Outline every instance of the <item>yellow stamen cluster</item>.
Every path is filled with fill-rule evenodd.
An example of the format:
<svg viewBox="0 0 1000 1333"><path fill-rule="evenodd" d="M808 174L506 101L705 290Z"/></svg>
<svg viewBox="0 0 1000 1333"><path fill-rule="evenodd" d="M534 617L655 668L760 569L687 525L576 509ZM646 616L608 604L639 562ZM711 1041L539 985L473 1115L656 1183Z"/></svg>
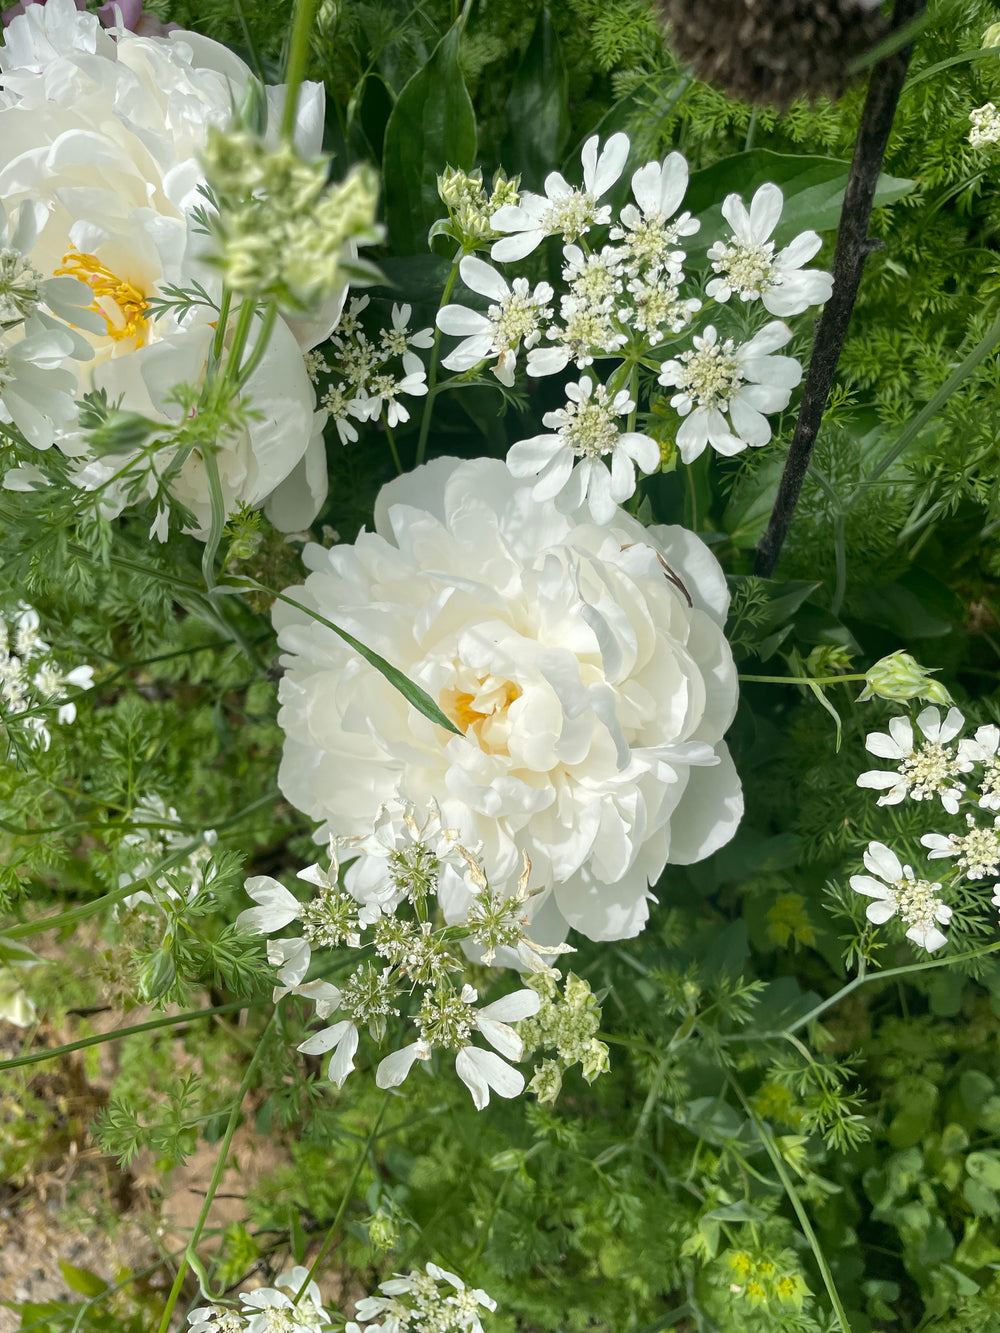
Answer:
<svg viewBox="0 0 1000 1333"><path fill-rule="evenodd" d="M75 251L65 254L62 263L55 271L55 276L66 275L73 276L89 285L95 294L95 299L88 308L105 319L108 336L117 342L135 338L137 347L144 345L149 324L147 316L148 304L144 295L135 284L116 275L94 255ZM101 304L102 300L113 302L114 309L110 311Z"/></svg>

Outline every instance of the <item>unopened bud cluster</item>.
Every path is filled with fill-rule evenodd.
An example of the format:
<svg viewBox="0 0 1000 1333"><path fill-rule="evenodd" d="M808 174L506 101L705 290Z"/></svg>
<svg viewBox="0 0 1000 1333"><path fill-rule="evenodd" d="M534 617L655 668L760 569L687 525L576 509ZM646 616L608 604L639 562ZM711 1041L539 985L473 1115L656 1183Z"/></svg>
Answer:
<svg viewBox="0 0 1000 1333"><path fill-rule="evenodd" d="M601 1017L601 1010L587 982L570 971L567 976L561 993L556 977L549 973L540 973L527 979L526 984L538 993L543 1003L534 1016L518 1024L518 1032L525 1044L526 1054L544 1048L554 1048L556 1057L545 1059L537 1066L529 1087L542 1103L554 1104L561 1090L563 1074L577 1062L588 1084L609 1068L608 1047L597 1038Z"/></svg>
<svg viewBox="0 0 1000 1333"><path fill-rule="evenodd" d="M495 175L489 193L484 185L481 169L477 168L471 173L447 166L438 179L438 194L448 210L448 220L442 219L432 228L431 235L446 234L458 241L465 253L487 246L501 235L492 228L491 218L499 208L519 203L519 177L507 178L501 168Z"/></svg>

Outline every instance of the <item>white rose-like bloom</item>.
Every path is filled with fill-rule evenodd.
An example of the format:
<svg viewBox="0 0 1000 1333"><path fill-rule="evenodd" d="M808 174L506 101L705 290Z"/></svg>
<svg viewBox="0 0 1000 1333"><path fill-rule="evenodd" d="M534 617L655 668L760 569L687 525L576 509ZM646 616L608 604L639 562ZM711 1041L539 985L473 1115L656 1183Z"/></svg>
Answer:
<svg viewBox="0 0 1000 1333"><path fill-rule="evenodd" d="M280 602L273 610L285 667L279 720L286 737L278 784L293 805L324 824L318 836L366 834L380 805L399 799L423 808L436 799L443 821L467 845L480 843L491 885L514 885L527 852L540 893L532 937L547 943L564 936L567 923L595 940L638 934L647 919L651 890L666 865L696 862L729 841L743 812L740 782L722 739L737 706L737 676L722 629L729 597L721 568L699 538L679 527L645 527L622 511L604 528L532 498L532 487L514 479L501 461L439 459L385 485L375 507L375 533L362 533L353 546L305 546L308 582L287 594L352 633L425 689L464 733L453 735L417 712L388 682L310 615Z"/></svg>
<svg viewBox="0 0 1000 1333"><path fill-rule="evenodd" d="M180 381L197 382L203 374L217 311L201 305L180 316L174 308L154 317L148 303L170 283L186 288L196 278L218 299L219 279L197 256L205 241L191 230L191 210L204 201L197 188L205 180L198 158L212 126L226 127L247 86L250 69L224 46L193 33L176 31L165 37L140 37L125 30L112 37L94 15L78 12L72 0L50 0L11 20L0 49L0 198L8 209L33 199L48 213L25 257L45 281L62 273L86 282L93 288L97 330L80 328L94 355L83 363L68 357L63 364L83 393L94 384L125 409L167 421L179 411L164 402L166 392ZM217 460L227 508L265 503L275 524L291 531L308 525L325 495L322 423L301 354L329 330L277 321L269 349L245 391L262 418L222 444ZM207 484L200 458L192 452L171 487L194 514L203 536L210 519ZM322 89L310 83L300 89L296 143L307 157L319 152L322 128ZM56 439L71 456L85 454L84 438L71 430ZM272 123L283 102L284 89L266 89ZM101 484L99 470L81 484Z"/></svg>

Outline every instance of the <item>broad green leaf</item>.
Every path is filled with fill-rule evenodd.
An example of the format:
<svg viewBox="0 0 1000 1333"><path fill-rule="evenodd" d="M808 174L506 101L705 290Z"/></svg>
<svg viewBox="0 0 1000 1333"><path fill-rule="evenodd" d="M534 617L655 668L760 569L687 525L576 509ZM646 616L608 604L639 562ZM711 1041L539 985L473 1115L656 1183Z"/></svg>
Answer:
<svg viewBox="0 0 1000 1333"><path fill-rule="evenodd" d="M514 77L506 108L508 129L503 142L501 160L509 176L520 172L524 184L536 191L540 190L545 176L559 159L570 129L567 107L567 72L557 31L553 27L549 12L546 7L540 15L529 45Z"/></svg>
<svg viewBox="0 0 1000 1333"><path fill-rule="evenodd" d="M468 170L473 166L477 144L475 113L457 60L462 24L461 18L448 30L425 65L404 85L386 126L383 162L386 214L393 252L399 255L424 253L429 229L444 210L437 193L437 177L447 165Z"/></svg>
<svg viewBox="0 0 1000 1333"><path fill-rule="evenodd" d="M777 184L783 190L785 205L774 238L779 246L786 244L803 230L827 231L837 228L846 187L849 166L848 162L817 156L780 154L764 149L754 149L722 160L709 167L692 174L684 206L702 220L701 230L686 242L685 248L693 253L704 250L716 240L729 235L729 227L722 216L721 205L731 191L740 194L747 205L756 189L767 181ZM915 187L916 181L892 177L883 173L879 179L875 199L876 205L889 204L903 197Z"/></svg>
<svg viewBox="0 0 1000 1333"><path fill-rule="evenodd" d="M66 1285L71 1290L88 1297L99 1296L107 1290L108 1284L98 1276L87 1270L82 1269L64 1261L59 1261L59 1267Z"/></svg>

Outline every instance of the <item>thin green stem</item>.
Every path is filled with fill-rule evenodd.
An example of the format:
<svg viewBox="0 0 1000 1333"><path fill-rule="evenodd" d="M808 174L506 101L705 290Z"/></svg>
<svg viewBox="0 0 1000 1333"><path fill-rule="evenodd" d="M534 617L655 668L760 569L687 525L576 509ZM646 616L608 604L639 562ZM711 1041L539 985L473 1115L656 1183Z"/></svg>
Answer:
<svg viewBox="0 0 1000 1333"><path fill-rule="evenodd" d="M415 465L419 466L425 461L427 440L431 423L437 378L441 333L435 320L434 340L428 372L428 392L422 419L416 450ZM439 312L449 302L459 271L459 265L463 254L456 254L439 302Z"/></svg>
<svg viewBox="0 0 1000 1333"><path fill-rule="evenodd" d="M392 458L398 475L402 475L404 470L401 463L392 428L386 422L384 425L386 437L388 442Z"/></svg>
<svg viewBox="0 0 1000 1333"><path fill-rule="evenodd" d="M290 142L294 136L299 90L304 79L308 61L310 37L317 0L295 0L289 51L284 77L286 88L280 134Z"/></svg>
<svg viewBox="0 0 1000 1333"><path fill-rule="evenodd" d="M189 1011L178 1015L169 1015L125 1028L84 1038L53 1048L16 1057L0 1063L0 1072L43 1062L83 1049L140 1033L263 1006L272 1003L268 998L250 1001L238 1001L202 1010Z"/></svg>
<svg viewBox="0 0 1000 1333"><path fill-rule="evenodd" d="M378 1132L380 1124L388 1105L390 1093L387 1089L384 1095L381 1105L347 1183L335 1216L322 1245L308 1272L294 1298L296 1303L300 1300L305 1291L336 1238L341 1221L351 1199L359 1177Z"/></svg>
<svg viewBox="0 0 1000 1333"><path fill-rule="evenodd" d="M267 349L275 324L278 311L278 298L272 295L264 311L258 336L252 351L244 364L236 369L235 376L236 386L241 389L248 381L258 367Z"/></svg>
<svg viewBox="0 0 1000 1333"><path fill-rule="evenodd" d="M819 1269L836 1317L843 1333L851 1333L851 1327L829 1266L805 1208L785 1165L784 1161L769 1129L756 1116L738 1083L731 1075L727 1075L727 1080L756 1131L767 1153L797 1216L799 1223L812 1251L814 1259Z"/></svg>
<svg viewBox="0 0 1000 1333"><path fill-rule="evenodd" d="M844 674L830 677L768 676L744 674L740 673L738 679L743 682L785 684L789 685L828 686L845 683L862 682L867 679L866 674Z"/></svg>
<svg viewBox="0 0 1000 1333"><path fill-rule="evenodd" d="M173 1311L179 1297L187 1272L191 1265L214 1198L224 1175L228 1155L237 1126L243 1104L264 1049L267 1030L265 1029L247 1068L233 1104L220 1150L204 1201L187 1246L184 1258L179 1266L157 1333L167 1333ZM268 1029L278 1011L277 1007L268 1022Z"/></svg>

